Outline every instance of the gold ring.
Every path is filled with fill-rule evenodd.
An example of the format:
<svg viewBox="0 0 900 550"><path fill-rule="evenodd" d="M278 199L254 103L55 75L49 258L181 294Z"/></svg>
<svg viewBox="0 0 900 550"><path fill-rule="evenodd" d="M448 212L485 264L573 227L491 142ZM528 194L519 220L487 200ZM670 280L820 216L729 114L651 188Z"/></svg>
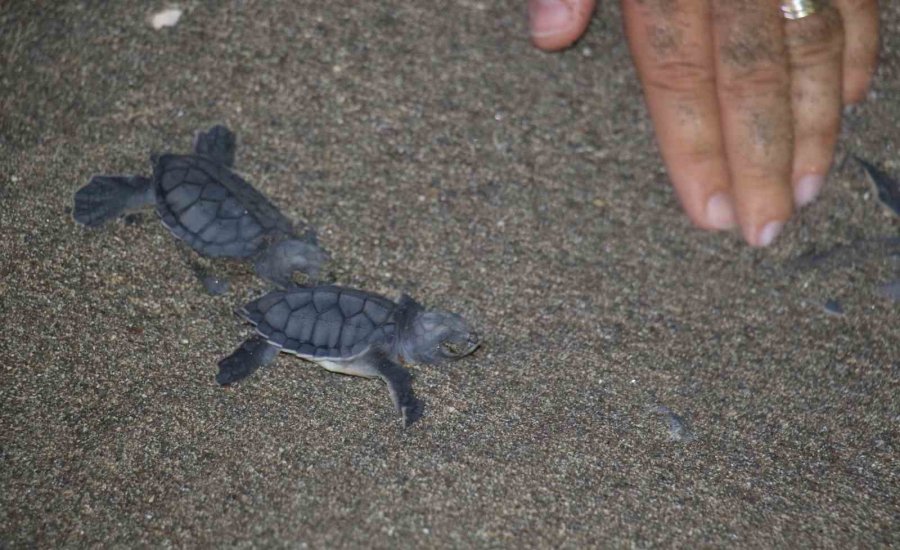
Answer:
<svg viewBox="0 0 900 550"><path fill-rule="evenodd" d="M817 0L782 0L781 9L784 17L789 20L797 20L811 15L821 10L823 6L821 2Z"/></svg>

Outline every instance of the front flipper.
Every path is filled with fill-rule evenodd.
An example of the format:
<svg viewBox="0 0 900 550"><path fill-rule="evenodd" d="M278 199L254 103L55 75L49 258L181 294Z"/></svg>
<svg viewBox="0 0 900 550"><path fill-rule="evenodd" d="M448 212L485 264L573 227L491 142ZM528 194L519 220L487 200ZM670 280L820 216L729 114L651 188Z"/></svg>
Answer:
<svg viewBox="0 0 900 550"><path fill-rule="evenodd" d="M219 362L219 372L216 377L217 384L227 385L247 377L260 367L271 363L279 352L279 348L271 344L264 338L260 336L253 336L244 342L230 355Z"/></svg>
<svg viewBox="0 0 900 550"><path fill-rule="evenodd" d="M221 125L217 125L204 132L198 132L194 141L194 150L196 154L205 156L229 168L233 166L235 157L236 143L235 134L225 126Z"/></svg>
<svg viewBox="0 0 900 550"><path fill-rule="evenodd" d="M390 358L383 351L372 351L361 359L369 362L375 372L386 384L392 400L397 411L402 417L404 427L408 427L421 417L423 405L415 396L412 386L412 376L408 370Z"/></svg>
<svg viewBox="0 0 900 550"><path fill-rule="evenodd" d="M289 287L293 281L292 276L295 271L300 271L306 274L312 283L317 281L323 264L328 261L329 257L326 251L313 242L295 239L286 239L275 244L268 248L255 263L255 268L258 275L282 287Z"/></svg>
<svg viewBox="0 0 900 550"><path fill-rule="evenodd" d="M855 160L861 165L877 189L878 196L881 202L893 210L896 214L900 215L900 184L881 169L859 157L855 155Z"/></svg>
<svg viewBox="0 0 900 550"><path fill-rule="evenodd" d="M156 201L150 178L139 176L105 176L101 175L94 177L74 194L74 202L73 217L75 221L88 227L94 227L121 216L125 211L149 207Z"/></svg>

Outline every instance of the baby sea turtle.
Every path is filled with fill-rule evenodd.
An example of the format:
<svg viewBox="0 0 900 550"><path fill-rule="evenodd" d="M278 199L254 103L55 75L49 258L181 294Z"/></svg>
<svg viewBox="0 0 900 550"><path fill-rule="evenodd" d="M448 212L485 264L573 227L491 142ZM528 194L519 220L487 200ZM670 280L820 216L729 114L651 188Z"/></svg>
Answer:
<svg viewBox="0 0 900 550"><path fill-rule="evenodd" d="M256 327L257 334L249 338L229 356L220 361L217 383L226 385L246 377L273 360L279 351L290 353L317 364L330 371L370 378L380 378L386 383L393 402L406 427L420 416L421 407L413 392L410 373L399 363L408 362L432 364L459 359L475 350L479 343L478 336L458 314L426 309L405 294L396 302L377 294L335 286L296 287L273 291L241 308L237 313Z"/></svg>
<svg viewBox="0 0 900 550"><path fill-rule="evenodd" d="M186 155L166 154L152 157L153 177L135 176L96 176L74 194L74 220L88 227L98 226L121 215L126 211L154 206L160 219L173 235L182 240L203 256L251 260L260 276L281 286L290 284L294 270L304 272L312 280L317 279L322 265L328 258L328 253L319 246L313 230L307 229L302 235L285 216L258 191L232 170L235 153L235 135L225 126L218 125L205 132L198 133L194 143L194 153Z"/></svg>

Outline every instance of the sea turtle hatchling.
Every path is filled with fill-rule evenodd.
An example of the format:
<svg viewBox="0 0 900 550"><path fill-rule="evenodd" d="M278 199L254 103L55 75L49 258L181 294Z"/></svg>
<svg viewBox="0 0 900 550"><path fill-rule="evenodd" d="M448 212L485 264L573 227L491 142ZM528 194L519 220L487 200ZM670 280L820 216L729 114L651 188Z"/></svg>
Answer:
<svg viewBox="0 0 900 550"><path fill-rule="evenodd" d="M408 426L418 418L422 409L413 392L410 373L399 363L404 362L434 364L458 359L473 352L479 344L478 336L460 315L436 310L426 310L409 296L404 295L396 302L376 294L337 286L294 286L288 289L273 291L247 304L236 313L255 326L257 334L249 338L229 356L220 361L217 383L225 385L249 376L258 368L272 362L279 351L290 353L317 364L330 371L369 378L381 378L386 384L395 407L402 417L404 426Z"/></svg>
<svg viewBox="0 0 900 550"><path fill-rule="evenodd" d="M290 284L294 270L304 272L312 280L317 279L321 266L328 258L328 253L318 245L314 231L307 229L303 234L263 195L232 170L235 153L235 135L226 127L218 125L205 132L198 133L194 143L194 153L189 155L166 154L152 157L153 177L97 175L75 193L73 215L75 221L89 227L98 226L121 215L126 211L154 206L160 219L173 235L182 240L203 256L251 260L260 276L281 286Z"/></svg>

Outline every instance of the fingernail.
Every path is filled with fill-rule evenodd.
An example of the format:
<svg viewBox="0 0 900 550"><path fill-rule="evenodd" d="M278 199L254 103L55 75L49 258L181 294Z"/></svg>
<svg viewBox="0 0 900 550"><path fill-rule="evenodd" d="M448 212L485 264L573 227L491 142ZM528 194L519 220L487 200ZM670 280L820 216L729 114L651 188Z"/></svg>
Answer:
<svg viewBox="0 0 900 550"><path fill-rule="evenodd" d="M538 38L556 35L564 31L569 27L572 17L572 11L568 5L562 0L529 0L530 31L532 37Z"/></svg>
<svg viewBox="0 0 900 550"><path fill-rule="evenodd" d="M808 175L801 178L794 187L794 196L795 204L799 207L805 206L814 201L822 189L824 182L824 177L817 175Z"/></svg>
<svg viewBox="0 0 900 550"><path fill-rule="evenodd" d="M765 225L759 233L757 241L757 246L762 247L767 247L773 242L780 233L784 226L784 222L776 221L772 221Z"/></svg>
<svg viewBox="0 0 900 550"><path fill-rule="evenodd" d="M734 208L730 196L725 192L718 192L708 199L706 207L706 212L707 222L716 229L729 229L735 226L736 218Z"/></svg>

